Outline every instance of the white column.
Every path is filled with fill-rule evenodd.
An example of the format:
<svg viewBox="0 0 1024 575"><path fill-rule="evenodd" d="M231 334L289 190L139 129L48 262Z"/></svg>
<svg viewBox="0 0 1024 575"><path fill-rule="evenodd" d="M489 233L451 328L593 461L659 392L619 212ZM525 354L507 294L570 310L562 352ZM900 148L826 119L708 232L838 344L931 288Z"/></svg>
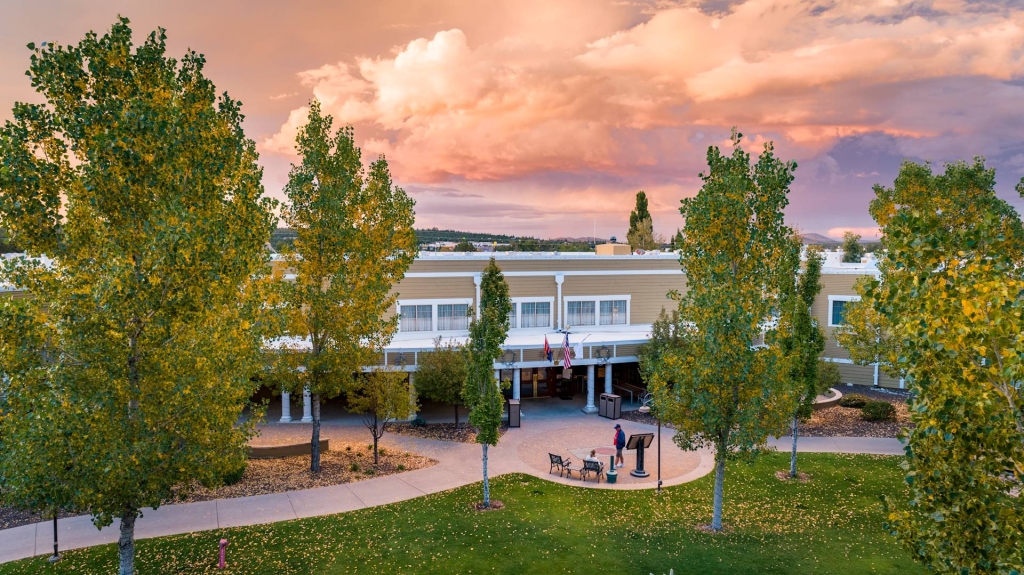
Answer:
<svg viewBox="0 0 1024 575"><path fill-rule="evenodd" d="M313 421L311 412L312 406L311 393L307 387L303 392L303 416L301 422L305 423L309 423Z"/></svg>
<svg viewBox="0 0 1024 575"><path fill-rule="evenodd" d="M494 378L496 382L500 385L501 380L500 377L500 370L494 370Z"/></svg>
<svg viewBox="0 0 1024 575"><path fill-rule="evenodd" d="M409 372L410 404L412 408L409 415L408 420L412 421L416 419L417 413L415 409L416 402L415 383L415 372Z"/></svg>
<svg viewBox="0 0 1024 575"><path fill-rule="evenodd" d="M595 372L594 365L587 365L587 403L583 410L585 413L592 414L598 412L595 402Z"/></svg>
<svg viewBox="0 0 1024 575"><path fill-rule="evenodd" d="M557 327L559 330L563 329L563 313L562 290L562 285L564 281L564 274L556 274L555 279L557 286Z"/></svg>
<svg viewBox="0 0 1024 575"><path fill-rule="evenodd" d="M279 423L288 423L292 421L291 415L290 398L290 392L284 391L281 396L282 406L282 414Z"/></svg>
<svg viewBox="0 0 1024 575"><path fill-rule="evenodd" d="M612 394L612 365L613 364L609 363L604 366L605 368L605 373L604 378L605 380L604 385L605 389L605 393Z"/></svg>
<svg viewBox="0 0 1024 575"><path fill-rule="evenodd" d="M513 399L517 400L521 399L520 387L521 383L521 369L517 367L513 371L513 388L512 386Z"/></svg>
<svg viewBox="0 0 1024 575"><path fill-rule="evenodd" d="M899 380L899 387L900 389L904 389L905 385L904 379L902 376Z"/></svg>
<svg viewBox="0 0 1024 575"><path fill-rule="evenodd" d="M879 364L875 363L873 367L873 385L878 387L879 383Z"/></svg>
<svg viewBox="0 0 1024 575"><path fill-rule="evenodd" d="M474 275L475 293L475 313L476 319L480 319L481 315L480 306L481 308L481 292L482 274L478 274Z"/></svg>

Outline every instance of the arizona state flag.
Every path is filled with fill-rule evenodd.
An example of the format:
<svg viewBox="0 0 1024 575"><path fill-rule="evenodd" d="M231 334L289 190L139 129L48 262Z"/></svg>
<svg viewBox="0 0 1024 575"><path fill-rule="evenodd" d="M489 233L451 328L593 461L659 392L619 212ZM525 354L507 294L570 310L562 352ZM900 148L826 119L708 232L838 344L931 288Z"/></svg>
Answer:
<svg viewBox="0 0 1024 575"><path fill-rule="evenodd" d="M552 361L552 351L549 345L547 338L545 334L544 343L544 354L548 362Z"/></svg>

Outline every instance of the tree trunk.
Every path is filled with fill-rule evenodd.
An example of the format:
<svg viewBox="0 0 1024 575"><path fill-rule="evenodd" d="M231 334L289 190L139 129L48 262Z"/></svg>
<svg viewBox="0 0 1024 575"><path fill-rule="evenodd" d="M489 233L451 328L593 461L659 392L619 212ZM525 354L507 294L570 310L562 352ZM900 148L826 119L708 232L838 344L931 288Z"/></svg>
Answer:
<svg viewBox="0 0 1024 575"><path fill-rule="evenodd" d="M321 470L320 430L321 426L320 409L320 395L315 393L311 395L313 427L311 442L311 471L318 474Z"/></svg>
<svg viewBox="0 0 1024 575"><path fill-rule="evenodd" d="M486 508L490 506L489 480L488 479L488 445L483 442L482 447L483 477L483 506Z"/></svg>
<svg viewBox="0 0 1024 575"><path fill-rule="evenodd" d="M454 418L456 430L459 426L459 408L458 404L454 404Z"/></svg>
<svg viewBox="0 0 1024 575"><path fill-rule="evenodd" d="M721 531L723 526L722 521L723 497L724 485L725 465L726 461L725 446L720 444L716 450L716 465L714 493L713 516L711 526L711 531Z"/></svg>
<svg viewBox="0 0 1024 575"><path fill-rule="evenodd" d="M794 479L797 477L797 452L798 430L798 423L799 423L797 414L794 414L792 421L792 447L790 471L790 477Z"/></svg>
<svg viewBox="0 0 1024 575"><path fill-rule="evenodd" d="M119 559L119 575L134 575L134 554L135 550L134 533L134 527L137 516L137 512L133 510L127 512L121 517L120 530L120 536L118 541Z"/></svg>
<svg viewBox="0 0 1024 575"><path fill-rule="evenodd" d="M375 433L373 436L373 442L374 462L374 466L379 465L378 444L379 436Z"/></svg>

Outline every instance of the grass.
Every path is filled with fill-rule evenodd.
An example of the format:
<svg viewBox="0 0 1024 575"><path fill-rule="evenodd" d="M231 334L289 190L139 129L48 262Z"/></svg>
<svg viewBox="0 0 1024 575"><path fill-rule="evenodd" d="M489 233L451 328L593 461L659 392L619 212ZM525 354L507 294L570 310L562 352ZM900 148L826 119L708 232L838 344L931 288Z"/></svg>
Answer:
<svg viewBox="0 0 1024 575"><path fill-rule="evenodd" d="M587 572L654 574L723 573L899 573L909 575L925 572L883 530L880 494L904 495L900 458L862 455L801 454L801 469L812 477L809 483L783 482L773 477L776 470L787 468L788 455L771 453L752 464L731 464L726 474L725 534L706 534L697 528L710 521L712 476L666 490L660 497L652 491L609 491L565 486L518 473L492 479L492 496L506 503L506 509L481 513L469 508L481 496L479 484L386 506L331 516L138 541L136 566L139 573L224 573L215 569L216 544L222 536L230 539L228 573L542 573ZM116 573L116 546L109 545L68 552L60 563L50 566L44 557L0 565L0 574L41 573Z"/></svg>

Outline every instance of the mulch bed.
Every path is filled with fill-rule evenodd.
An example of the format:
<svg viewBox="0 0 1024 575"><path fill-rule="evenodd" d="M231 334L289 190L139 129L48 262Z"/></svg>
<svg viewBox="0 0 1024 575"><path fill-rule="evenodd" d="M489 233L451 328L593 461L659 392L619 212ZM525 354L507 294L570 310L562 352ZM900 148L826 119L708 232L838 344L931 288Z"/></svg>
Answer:
<svg viewBox="0 0 1024 575"><path fill-rule="evenodd" d="M906 401L909 396L909 391L884 389L862 386L843 386L838 389L845 395L853 393L864 395L872 400L889 402L894 405L896 412L896 420L875 422L862 419L860 409L837 406L815 411L810 420L801 423L799 431L801 436L816 437L864 437L893 438L898 437L902 430L912 426ZM621 418L629 421L651 425L657 425L657 421L653 416L637 411L626 411L621 413ZM672 428L672 424L662 423L665 428Z"/></svg>
<svg viewBox="0 0 1024 575"><path fill-rule="evenodd" d="M402 423L389 426L389 432L401 435L433 440L451 442L472 443L476 442L476 433L472 426L467 423L460 423L458 427L453 423L439 423L420 426L414 426L410 424ZM506 423L502 423L499 429L499 437L507 431L508 427Z"/></svg>
<svg viewBox="0 0 1024 575"><path fill-rule="evenodd" d="M866 437L889 438L898 437L902 430L912 426L906 401L910 393L903 390L891 390L874 388L863 386L843 386L838 389L845 395L853 393L864 395L872 400L889 402L895 407L896 418L892 421L867 421L862 418L860 409L837 406L813 412L810 421L801 423L799 433L804 436L817 437Z"/></svg>
<svg viewBox="0 0 1024 575"><path fill-rule="evenodd" d="M170 503L195 502L284 492L343 484L428 467L438 463L432 459L411 453L380 449L380 464L373 465L373 452L366 445L340 443L336 445L332 440L330 452L321 454L321 473L313 474L309 469L309 455L274 459L251 459L239 483L210 490L198 485L187 497ZM0 530L38 522L48 519L35 514L0 506ZM75 516L82 513L62 513L59 517Z"/></svg>
<svg viewBox="0 0 1024 575"><path fill-rule="evenodd" d="M776 478L782 481L796 481L802 483L806 483L811 480L809 475L803 472L797 472L796 478L790 477L790 472L786 470L775 471Z"/></svg>
<svg viewBox="0 0 1024 575"><path fill-rule="evenodd" d="M494 511L502 509L505 505L502 501L491 499L489 508L484 506L482 501L474 502L471 506L477 511L485 512L488 511Z"/></svg>

